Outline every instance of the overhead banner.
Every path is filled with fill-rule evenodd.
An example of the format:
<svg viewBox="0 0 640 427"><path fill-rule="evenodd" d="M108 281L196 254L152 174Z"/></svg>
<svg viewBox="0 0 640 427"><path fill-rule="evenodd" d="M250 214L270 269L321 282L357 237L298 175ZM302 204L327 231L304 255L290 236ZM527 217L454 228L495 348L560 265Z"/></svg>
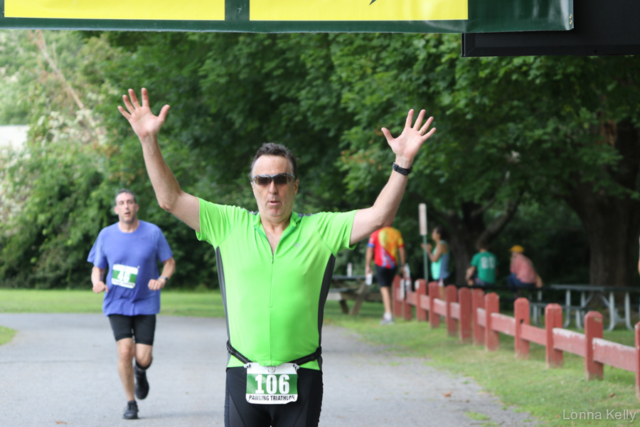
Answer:
<svg viewBox="0 0 640 427"><path fill-rule="evenodd" d="M253 32L380 32L449 33L523 31L564 31L573 29L573 0L179 0L0 0L5 14L0 19L0 28L29 28L52 29L166 31L230 31Z"/></svg>

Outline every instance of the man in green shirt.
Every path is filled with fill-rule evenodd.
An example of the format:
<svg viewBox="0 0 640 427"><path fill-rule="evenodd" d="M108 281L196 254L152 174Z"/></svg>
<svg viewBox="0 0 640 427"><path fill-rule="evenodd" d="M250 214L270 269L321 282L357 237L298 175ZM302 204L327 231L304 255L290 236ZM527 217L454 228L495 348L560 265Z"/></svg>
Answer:
<svg viewBox="0 0 640 427"><path fill-rule="evenodd" d="M160 206L195 230L198 238L211 244L215 249L222 295L227 319L229 360L227 367L225 410L225 425L233 427L305 427L318 425L323 391L320 352L322 315L336 254L341 250L350 248L377 229L391 225L403 195L412 163L421 146L436 130L428 130L434 118L429 118L423 126L424 109L413 125L413 109L409 112L403 133L394 139L386 128L381 129L396 157L389 180L372 207L345 213L324 213L304 215L293 212L293 203L299 187L296 158L287 148L276 144L264 144L255 155L251 166L250 181L259 212L253 213L238 207L216 205L183 192L162 156L158 142L158 134L170 108L166 104L156 117L150 111L147 91L142 89L142 105L132 89L123 98L125 106L118 109L129 122L140 140L146 167Z"/></svg>
<svg viewBox="0 0 640 427"><path fill-rule="evenodd" d="M496 274L498 262L494 254L488 251L488 245L484 242L480 242L478 246L479 250L472 259L470 267L467 270L466 277L468 285L487 286L495 285L496 281Z"/></svg>

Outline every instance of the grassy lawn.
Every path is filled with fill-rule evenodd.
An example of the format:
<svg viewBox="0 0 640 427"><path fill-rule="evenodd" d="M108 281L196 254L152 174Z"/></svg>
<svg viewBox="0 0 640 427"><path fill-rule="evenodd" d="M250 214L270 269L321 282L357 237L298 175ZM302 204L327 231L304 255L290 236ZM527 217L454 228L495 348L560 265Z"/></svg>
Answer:
<svg viewBox="0 0 640 427"><path fill-rule="evenodd" d="M9 328L4 327L0 326L0 345L4 344L11 341L15 335L16 331Z"/></svg>
<svg viewBox="0 0 640 427"><path fill-rule="evenodd" d="M349 328L360 334L367 342L385 345L392 351L400 355L424 358L426 364L451 371L475 380L487 391L499 397L505 406L516 405L548 425L557 426L616 426L629 425L631 419L621 420L606 419L608 411L621 412L627 410L639 413L634 422L640 423L640 405L635 395L635 377L633 373L605 366L603 381L586 381L584 373L584 358L565 353L563 369L546 369L544 347L531 343L530 360L516 360L513 351L514 338L500 334L500 351L487 353L484 348L460 344L456 338L447 337L443 323L439 329L431 330L428 324L398 320L391 326L379 326L377 317L364 316L355 318L330 316L329 322ZM617 330L611 333L605 333L603 338L633 346L634 336L632 331ZM587 419L569 420L572 412L578 413L583 412L601 413L602 420ZM473 419L481 421L483 414L468 414Z"/></svg>
<svg viewBox="0 0 640 427"><path fill-rule="evenodd" d="M352 317L342 314L337 302L328 301L325 310L325 323L346 327L360 334L364 340L373 344L383 345L398 355L424 358L426 364L460 374L476 381L487 391L499 397L505 406L515 405L547 424L554 426L620 426L630 424L630 419L618 420L606 419L608 411L640 411L640 405L635 396L635 374L606 366L604 381L585 381L583 358L565 353L563 369L545 369L544 348L532 343L529 361L515 360L513 350L513 338L500 334L500 351L488 353L483 348L459 344L456 338L447 337L444 325L432 331L428 324L399 320L392 326L379 326L382 309L381 304L365 303L359 316ZM87 291L56 291L0 290L0 312L47 312L100 313L102 297ZM162 296L162 315L224 317L220 292L197 292L165 291ZM611 333L605 332L605 339L634 346L633 331L617 330ZM601 413L603 420L570 420L571 414L580 412ZM469 418L488 426L492 423L481 413L468 413ZM6 332L7 328L0 328L0 344L5 336L11 337L14 331ZM640 413L633 422L640 424Z"/></svg>
<svg viewBox="0 0 640 427"><path fill-rule="evenodd" d="M97 295L89 290L0 290L0 313L102 313L102 303L103 295ZM163 291L161 301L161 315L170 315L205 317L225 317L220 292L199 292Z"/></svg>

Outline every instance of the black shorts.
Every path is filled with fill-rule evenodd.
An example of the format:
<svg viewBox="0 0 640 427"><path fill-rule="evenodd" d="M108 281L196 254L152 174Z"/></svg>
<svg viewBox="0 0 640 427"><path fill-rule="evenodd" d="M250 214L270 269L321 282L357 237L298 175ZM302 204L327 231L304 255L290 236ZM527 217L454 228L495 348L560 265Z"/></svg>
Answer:
<svg viewBox="0 0 640 427"><path fill-rule="evenodd" d="M114 335L116 341L126 338L131 338L135 336L135 340L136 344L140 344L153 345L156 322L156 315L144 315L130 316L114 314L108 316Z"/></svg>
<svg viewBox="0 0 640 427"><path fill-rule="evenodd" d="M388 287L392 286L396 273L397 268L388 268L380 267L376 265L376 277L379 287Z"/></svg>
<svg viewBox="0 0 640 427"><path fill-rule="evenodd" d="M268 405L256 404L251 404L246 401L246 369L242 367L227 368L226 377L225 414L224 416L225 427L317 427L319 423L323 393L322 371L302 368L298 369L298 401L285 404Z"/></svg>

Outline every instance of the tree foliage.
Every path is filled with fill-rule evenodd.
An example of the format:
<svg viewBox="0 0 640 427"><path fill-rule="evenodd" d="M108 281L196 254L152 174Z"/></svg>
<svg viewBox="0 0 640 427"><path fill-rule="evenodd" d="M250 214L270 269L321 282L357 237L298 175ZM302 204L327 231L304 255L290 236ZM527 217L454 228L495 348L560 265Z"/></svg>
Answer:
<svg viewBox="0 0 640 427"><path fill-rule="evenodd" d="M565 233L567 220L580 245L588 240L593 258L605 229L584 210L590 200L614 206L629 217L622 227L635 236L640 226L638 199L639 120L638 83L640 60L634 57L606 58L545 57L460 59L459 36L430 34L280 34L4 32L0 34L0 92L16 101L0 107L0 120L5 123L29 122L32 130L26 150L3 157L4 222L0 228L0 279L5 286L85 287L90 273L85 257L100 228L114 221L111 198L121 186L138 193L140 217L162 227L176 255L177 274L172 286L216 286L214 253L196 240L193 232L158 207L144 167L139 143L116 109L126 89L148 88L154 112L167 102L172 107L160 138L164 156L185 191L213 201L256 209L247 178L253 153L262 142L273 141L288 145L299 157L301 188L295 208L298 212L340 211L370 206L388 178L393 157L380 130L383 125L397 135L409 108L424 108L436 118L437 134L427 142L416 162L396 224L407 237L411 266L421 266L416 205L426 201L431 215L450 229L459 277L479 240L493 241L503 251L511 239L529 239L540 251L533 261L555 266L565 247L548 248L528 220L542 222L540 212L552 219L544 221L548 242ZM574 271L547 269L552 278L584 277L584 251L580 251ZM361 251L341 255L339 266L349 261L362 265ZM618 256L632 247L629 240L609 249ZM628 273L611 280L629 280Z"/></svg>

